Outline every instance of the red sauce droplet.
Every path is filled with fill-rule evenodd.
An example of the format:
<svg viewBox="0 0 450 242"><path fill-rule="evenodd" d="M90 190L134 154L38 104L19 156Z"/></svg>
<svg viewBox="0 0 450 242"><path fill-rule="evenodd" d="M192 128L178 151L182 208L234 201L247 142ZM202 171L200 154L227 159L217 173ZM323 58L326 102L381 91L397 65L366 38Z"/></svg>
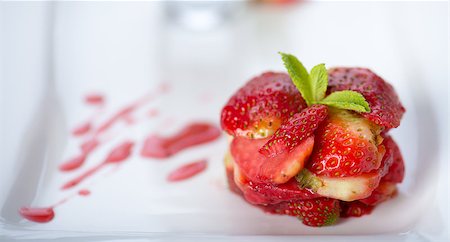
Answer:
<svg viewBox="0 0 450 242"><path fill-rule="evenodd" d="M73 187L77 185L85 179L89 177L99 170L99 169L103 167L104 163L101 163L89 169L83 173L79 176L65 183L61 188L63 190L65 190Z"/></svg>
<svg viewBox="0 0 450 242"><path fill-rule="evenodd" d="M76 169L82 165L85 161L86 157L87 156L83 153L65 162L59 166L60 171L70 171Z"/></svg>
<svg viewBox="0 0 450 242"><path fill-rule="evenodd" d="M78 168L82 166L90 153L98 146L100 142L95 137L83 143L80 147L82 152L78 155L65 162L59 166L60 171L70 171Z"/></svg>
<svg viewBox="0 0 450 242"><path fill-rule="evenodd" d="M121 144L112 150L104 162L105 163L115 163L123 161L129 157L131 153L134 143L130 141L125 141L125 142Z"/></svg>
<svg viewBox="0 0 450 242"><path fill-rule="evenodd" d="M91 128L91 123L87 122L83 124L82 124L79 126L73 129L72 134L75 136L81 136L86 134L90 131L92 127Z"/></svg>
<svg viewBox="0 0 450 242"><path fill-rule="evenodd" d="M87 157L100 143L99 138L101 133L107 130L119 120L123 119L130 124L132 124L136 121L130 116L133 111L152 98L152 95L146 95L135 102L121 109L97 128L92 136L92 138L81 144L81 154L69 160L60 166L61 171L66 171L75 169L79 167L83 164ZM127 159L131 154L134 143L129 141L126 141L113 149L103 162L89 169L79 176L69 181L61 187L63 189L67 189L75 186L92 175L106 165L113 163L117 164ZM67 201L77 194L73 194L73 196L63 199L56 204L50 207L37 208L27 207L22 207L18 211L23 218L35 222L43 223L51 221L55 215L53 208ZM86 122L77 127L72 131L73 135L78 136L84 135L92 130L91 120ZM92 105L103 105L105 100L103 96L98 94L92 94L85 97L85 102ZM82 189L78 191L78 195L83 196L88 196L92 193L87 189ZM167 92L169 88L168 85L161 85L156 94Z"/></svg>
<svg viewBox="0 0 450 242"><path fill-rule="evenodd" d="M91 194L90 190L84 189L82 189L78 191L78 194L81 196L89 196Z"/></svg>
<svg viewBox="0 0 450 242"><path fill-rule="evenodd" d="M96 132L97 134L102 133L107 130L112 126L119 120L124 117L128 116L128 114L134 110L134 106L130 106L122 109L110 118L100 125Z"/></svg>
<svg viewBox="0 0 450 242"><path fill-rule="evenodd" d="M201 160L199 161L193 162L182 166L170 173L167 178L168 181L173 182L184 180L194 176L205 170L207 167L207 161L205 160Z"/></svg>
<svg viewBox="0 0 450 242"><path fill-rule="evenodd" d="M85 101L87 104L94 105L100 105L104 104L104 97L100 94L90 94L85 96Z"/></svg>
<svg viewBox="0 0 450 242"><path fill-rule="evenodd" d="M121 109L108 119L102 123L96 131L96 135L104 132L114 125L118 121L127 117L136 109L147 102L148 101L152 98L152 95L146 95L139 99L133 103L128 105Z"/></svg>
<svg viewBox="0 0 450 242"><path fill-rule="evenodd" d="M100 141L95 137L93 138L88 140L81 144L80 148L84 154L88 154L92 152L100 143Z"/></svg>
<svg viewBox="0 0 450 242"><path fill-rule="evenodd" d="M24 218L31 221L41 223L45 223L51 221L54 217L54 211L52 207L42 208L23 207L19 209L19 211L20 215Z"/></svg>
<svg viewBox="0 0 450 242"><path fill-rule="evenodd" d="M156 135L150 135L145 141L141 154L142 156L152 158L167 158L189 147L209 142L217 139L220 135L220 129L215 126L211 124L205 123L193 123L188 125L184 128L178 133L172 136L168 137L160 137Z"/></svg>
<svg viewBox="0 0 450 242"><path fill-rule="evenodd" d="M73 187L77 185L87 178L94 174L104 166L111 163L116 163L121 162L125 160L130 156L134 143L129 141L126 141L113 149L109 154L105 160L101 163L89 169L83 173L79 176L69 181L62 186L61 189L65 190Z"/></svg>

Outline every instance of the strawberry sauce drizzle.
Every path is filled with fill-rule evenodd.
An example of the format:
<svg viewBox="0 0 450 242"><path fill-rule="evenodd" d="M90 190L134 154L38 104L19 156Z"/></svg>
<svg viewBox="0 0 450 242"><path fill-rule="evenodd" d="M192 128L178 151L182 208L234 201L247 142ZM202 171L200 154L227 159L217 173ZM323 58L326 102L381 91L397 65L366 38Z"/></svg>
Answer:
<svg viewBox="0 0 450 242"><path fill-rule="evenodd" d="M115 113L108 119L101 123L98 128L94 130L92 137L81 144L81 152L60 165L59 167L60 171L71 171L76 169L82 166L85 162L88 156L101 144L100 140L101 136L120 120L130 121L131 115L136 109L145 104L155 96L155 94L149 93L136 101L124 107ZM159 92L165 91L165 88L161 87ZM134 122L129 124L134 124Z"/></svg>
<svg viewBox="0 0 450 242"><path fill-rule="evenodd" d="M53 219L55 215L54 208L61 205L65 203L69 200L75 196L73 195L72 195L61 200L55 204L51 206L47 207L29 207L25 206L20 208L18 212L24 218L28 220L33 222L44 223L49 222Z"/></svg>
<svg viewBox="0 0 450 242"><path fill-rule="evenodd" d="M65 162L59 166L60 171L70 171L76 169L82 165L85 161L87 157L87 154L83 152L77 156L74 157Z"/></svg>
<svg viewBox="0 0 450 242"><path fill-rule="evenodd" d="M92 105L103 105L105 103L105 99L103 95L94 93L93 93L85 96L85 100L84 98L85 103Z"/></svg>
<svg viewBox="0 0 450 242"><path fill-rule="evenodd" d="M91 137L85 140L80 146L80 154L60 165L59 169L62 171L69 171L79 168L85 161L88 156L107 139L101 135L109 130L117 122L122 120L131 125L135 123L132 114L136 109L147 102L155 96L151 95L146 95L135 102L121 109L108 119L95 128L92 124L94 120L100 112L96 113L86 122L76 127L72 133L75 136L82 136L92 132ZM160 151L145 146L141 153L145 156L151 157L155 151L158 155L162 153L164 158L171 156L180 151L192 146L209 142L217 139L220 135L220 130L213 125L205 123L192 123L184 128L176 135L169 137L153 139L147 139L146 143L154 141L158 141ZM116 169L119 164L127 159L131 154L135 143L131 141L125 141L113 149L109 154L104 161L64 184L60 189L64 190L72 188L91 176L108 164L116 164ZM41 223L50 222L55 216L54 208L64 203L77 195L85 197L90 195L91 191L87 189L80 189L74 194L49 207L21 207L18 212L24 218L30 221ZM196 175L203 171L207 168L207 160L200 160L182 166L169 174L167 179L172 182L184 180ZM103 96L94 94L85 97L85 103L92 105L96 105L103 107L105 101ZM158 89L156 94L167 92L171 87L167 84L163 84ZM154 117L159 114L158 110L153 109L148 112L148 117Z"/></svg>
<svg viewBox="0 0 450 242"><path fill-rule="evenodd" d="M131 154L134 143L130 141L126 141L121 144L112 150L107 157L103 162L89 169L83 173L79 176L69 181L63 185L61 189L64 190L71 188L77 185L87 178L94 174L105 166L109 164L117 164L121 162L126 160L130 155Z"/></svg>
<svg viewBox="0 0 450 242"><path fill-rule="evenodd" d="M104 161L98 165L90 169L81 175L70 181L65 184L61 189L68 189L74 187L85 179L92 175L99 170L104 166L108 164L118 164L122 162L128 158L131 154L134 143L129 141L127 141L122 143L116 147L112 150ZM65 198L52 206L46 207L21 207L18 212L24 218L30 221L40 223L44 223L49 222L53 219L55 215L54 208L66 202L74 196L72 196ZM76 193L80 196L89 196L91 192L86 189L81 189Z"/></svg>
<svg viewBox="0 0 450 242"><path fill-rule="evenodd" d="M125 119L131 115L131 113L141 106L145 104L153 98L154 96L153 94L149 94L144 96L136 101L124 107L117 112L99 126L95 132L94 136L97 136L111 128L117 122L122 119Z"/></svg>
<svg viewBox="0 0 450 242"><path fill-rule="evenodd" d="M50 221L54 218L55 214L53 208L54 207L37 208L25 207L21 207L19 210L20 215L24 218L31 221L39 223L45 223Z"/></svg>
<svg viewBox="0 0 450 242"><path fill-rule="evenodd" d="M65 171L63 172L74 170L82 166L89 155L89 154L97 148L100 143L100 141L95 137L93 138L88 140L81 144L80 147L81 153L80 153L74 157L63 163L59 166L60 171Z"/></svg>
<svg viewBox="0 0 450 242"><path fill-rule="evenodd" d="M80 148L81 150L84 154L88 154L92 152L99 144L100 146L100 140L95 137L94 138L87 140L80 145Z"/></svg>
<svg viewBox="0 0 450 242"><path fill-rule="evenodd" d="M81 196L89 196L91 194L90 190L86 189L82 189L78 191L78 194Z"/></svg>
<svg viewBox="0 0 450 242"><path fill-rule="evenodd" d="M92 124L90 122L86 122L76 127L72 130L72 135L75 136L82 136L88 133L92 128Z"/></svg>
<svg viewBox="0 0 450 242"><path fill-rule="evenodd" d="M207 167L207 160L203 159L204 160L201 160L186 164L180 167L173 171L168 175L167 180L171 182L175 182L187 179L192 177L200 173L206 169Z"/></svg>
<svg viewBox="0 0 450 242"><path fill-rule="evenodd" d="M105 103L105 99L103 95L99 94L88 94L90 95L86 95L84 100L85 102L86 103L90 105L97 106L101 109L100 110L96 112L86 121L76 126L72 131L72 135L76 137L83 136L89 133L89 132L93 130L93 122L96 118L101 112Z"/></svg>
<svg viewBox="0 0 450 242"><path fill-rule="evenodd" d="M172 136L168 137L161 137L157 135L152 134L146 139L143 147L141 151L141 155L145 157L152 158L168 158L185 149L197 145L202 144L213 141L220 137L221 132L219 128L214 125L207 123L199 123L192 123L186 126L180 131L176 134Z"/></svg>

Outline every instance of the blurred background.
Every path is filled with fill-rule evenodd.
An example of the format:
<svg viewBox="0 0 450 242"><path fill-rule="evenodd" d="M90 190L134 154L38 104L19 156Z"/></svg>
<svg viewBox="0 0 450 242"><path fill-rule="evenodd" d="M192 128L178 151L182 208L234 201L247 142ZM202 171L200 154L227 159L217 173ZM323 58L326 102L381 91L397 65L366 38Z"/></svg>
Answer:
<svg viewBox="0 0 450 242"><path fill-rule="evenodd" d="M293 53L309 68L318 63L326 63L326 67L339 66L356 66L369 67L395 86L401 99L406 103L428 102L440 108L432 114L441 135L437 138L440 144L448 148L448 64L449 43L448 2L402 2L317 2L286 0L261 1L167 1L145 2L0 2L0 171L0 205L7 200L7 192L21 168L17 161L29 147L34 147L33 156L45 161L48 147L65 147L68 129L88 115L79 100L87 93L98 92L105 94L113 107L135 99L161 83L166 83L174 89L174 95L159 102L161 107L179 115L180 119L198 117L218 123L220 108L237 88L252 77L266 70L284 70L277 51ZM412 125L399 131L407 141L407 134L416 127ZM199 98L209 105L198 107L191 103ZM448 189L448 185L442 184L442 189ZM448 204L448 198L441 203Z"/></svg>

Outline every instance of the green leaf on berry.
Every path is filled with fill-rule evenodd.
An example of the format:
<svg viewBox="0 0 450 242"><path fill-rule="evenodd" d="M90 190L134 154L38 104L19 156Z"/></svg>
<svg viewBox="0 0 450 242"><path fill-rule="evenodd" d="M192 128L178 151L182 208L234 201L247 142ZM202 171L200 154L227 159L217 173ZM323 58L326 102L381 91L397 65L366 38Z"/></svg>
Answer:
<svg viewBox="0 0 450 242"><path fill-rule="evenodd" d="M306 69L300 61L294 56L290 54L279 52L282 57L283 62L294 84L300 92L303 98L306 102L308 106L314 104L314 95L316 91L313 86L309 75Z"/></svg>
<svg viewBox="0 0 450 242"><path fill-rule="evenodd" d="M360 112L370 112L370 107L363 95L354 91L346 90L332 93L325 97L328 84L328 73L324 64L321 64L314 66L309 74L307 70L299 60L293 55L285 53L279 52L282 57L283 62L294 84L300 92L309 107L314 104L323 104L332 107Z"/></svg>
<svg viewBox="0 0 450 242"><path fill-rule="evenodd" d="M318 102L321 104L337 108L356 111L357 112L370 112L370 108L369 105L365 99L364 96L357 92L348 90L333 92L325 98Z"/></svg>
<svg viewBox="0 0 450 242"><path fill-rule="evenodd" d="M311 81L311 85L313 86L313 90L315 90L315 92L313 95L313 97L315 101L316 102L323 99L325 95L327 89L328 81L328 73L325 64L318 64L311 69L310 77Z"/></svg>

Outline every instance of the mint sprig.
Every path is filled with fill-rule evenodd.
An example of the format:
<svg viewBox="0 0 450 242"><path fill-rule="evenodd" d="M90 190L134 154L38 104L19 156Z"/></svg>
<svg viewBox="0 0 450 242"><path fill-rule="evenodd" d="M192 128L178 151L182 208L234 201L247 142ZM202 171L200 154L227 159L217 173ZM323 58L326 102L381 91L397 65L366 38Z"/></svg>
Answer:
<svg viewBox="0 0 450 242"><path fill-rule="evenodd" d="M325 98L318 102L325 105L331 106L342 109L353 110L359 112L370 112L370 108L363 95L357 92L348 90L333 92Z"/></svg>
<svg viewBox="0 0 450 242"><path fill-rule="evenodd" d="M308 106L315 104L322 104L341 109L352 110L358 112L370 112L370 107L363 95L355 91L347 90L334 92L327 96L325 96L328 84L328 74L324 64L319 64L313 67L309 73L300 61L294 55L279 52L286 68L294 84L300 92L303 98L306 102Z"/></svg>

